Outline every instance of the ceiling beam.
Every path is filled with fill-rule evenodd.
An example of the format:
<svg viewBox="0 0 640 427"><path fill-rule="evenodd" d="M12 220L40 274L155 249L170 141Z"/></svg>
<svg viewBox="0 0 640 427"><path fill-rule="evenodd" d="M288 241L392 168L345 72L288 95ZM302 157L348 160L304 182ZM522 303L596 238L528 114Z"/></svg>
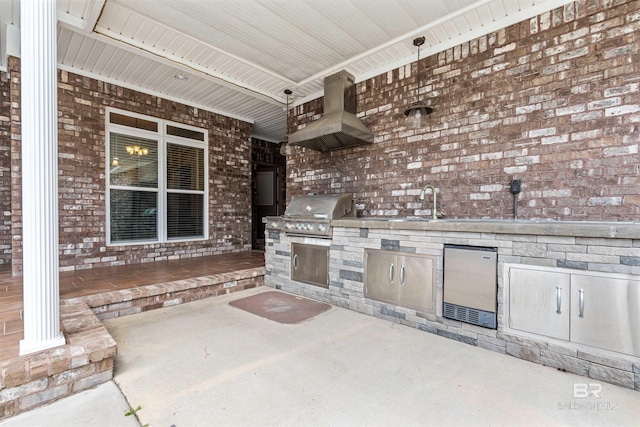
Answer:
<svg viewBox="0 0 640 427"><path fill-rule="evenodd" d="M91 0L88 10L86 14L84 28L83 28L85 32L89 33L93 32L96 25L98 21L106 3L106 0Z"/></svg>

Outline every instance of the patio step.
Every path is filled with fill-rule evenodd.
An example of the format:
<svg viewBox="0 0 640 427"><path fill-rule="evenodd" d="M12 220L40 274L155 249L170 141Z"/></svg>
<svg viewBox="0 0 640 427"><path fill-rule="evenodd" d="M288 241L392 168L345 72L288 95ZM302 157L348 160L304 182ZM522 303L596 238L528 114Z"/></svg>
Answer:
<svg viewBox="0 0 640 427"><path fill-rule="evenodd" d="M227 294L264 285L265 267L261 266L242 270L112 291L61 300L61 327L67 343L63 346L24 356L19 356L19 341L22 337L22 322L20 318L21 300L3 305L2 319L13 319L6 322L21 331L0 336L0 384L4 385L2 392L6 396L14 396L0 401L0 420L110 380L113 375L113 363L117 350L116 345L109 333L102 325L102 320L180 304L209 297ZM14 310L5 310L10 306Z"/></svg>
<svg viewBox="0 0 640 427"><path fill-rule="evenodd" d="M134 288L118 290L68 299L69 302L79 302L86 303L102 321L108 319L155 309L167 307L210 297L223 295L264 285L265 267L257 267L248 269L213 275L173 281Z"/></svg>
<svg viewBox="0 0 640 427"><path fill-rule="evenodd" d="M117 352L115 342L109 333L86 304L62 301L60 306L61 328L67 341L65 345L30 354L0 361L2 392L0 403L0 420L36 407L40 406L111 380L113 376L114 359Z"/></svg>
<svg viewBox="0 0 640 427"><path fill-rule="evenodd" d="M60 291L61 299L75 299L82 302L86 297L101 319L139 312L226 293L262 284L261 278L264 274L264 253L259 251L246 251L147 263L114 266L72 271L64 271L60 273ZM23 326L22 277L12 277L11 266L4 264L0 266L0 361L16 357L19 353L19 342L23 337ZM259 269L255 275L235 276L235 272L254 269ZM245 281L238 286L237 280Z"/></svg>

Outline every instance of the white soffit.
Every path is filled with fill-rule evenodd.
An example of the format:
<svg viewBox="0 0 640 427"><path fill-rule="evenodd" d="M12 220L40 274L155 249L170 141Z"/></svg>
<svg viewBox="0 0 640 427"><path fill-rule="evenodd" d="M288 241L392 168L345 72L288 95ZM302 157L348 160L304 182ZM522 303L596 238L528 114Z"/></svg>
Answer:
<svg viewBox="0 0 640 427"><path fill-rule="evenodd" d="M344 68L361 81L415 61L417 52L411 41L418 36L427 37L420 56L425 57L572 2L568 0L201 0L57 0L59 22L58 57L61 68L245 120L254 122L254 135L273 141L284 139L285 116L284 112L285 88L294 91L294 106L322 95L324 77ZM0 12L11 9L10 18L15 20L15 5L19 5L19 0L1 0ZM173 77L180 72L189 79L180 82Z"/></svg>

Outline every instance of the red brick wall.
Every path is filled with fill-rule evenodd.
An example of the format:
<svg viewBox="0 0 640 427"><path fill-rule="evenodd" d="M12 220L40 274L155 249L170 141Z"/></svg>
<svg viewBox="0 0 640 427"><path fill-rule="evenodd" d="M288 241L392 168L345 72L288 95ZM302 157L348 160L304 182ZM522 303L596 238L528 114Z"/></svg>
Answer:
<svg viewBox="0 0 640 427"><path fill-rule="evenodd" d="M10 101L10 91L9 74L4 72L0 74L0 264L11 264L11 155L11 138Z"/></svg>
<svg viewBox="0 0 640 427"><path fill-rule="evenodd" d="M10 113L11 123L10 121L11 135L10 147L11 187L11 243L12 247L11 252L11 260L12 270L15 275L22 272L22 213L21 190L21 106L20 80L21 78L20 69L20 60L13 57L9 57L8 64L8 68L10 76L10 90L9 90L11 102Z"/></svg>
<svg viewBox="0 0 640 427"><path fill-rule="evenodd" d="M255 163L262 163L271 164L284 165L286 158L280 154L280 144L252 138L252 161Z"/></svg>
<svg viewBox="0 0 640 427"><path fill-rule="evenodd" d="M64 71L58 72L59 135L59 182L60 262L61 270L79 269L198 256L251 249L251 207L245 202L251 198L251 124ZM105 207L105 107L112 107L208 129L209 133L209 240L202 242L184 242L118 246L106 246ZM14 249L14 272L19 272L21 263L20 253ZM19 223L19 213L14 210L14 220ZM19 187L19 173L13 188ZM12 87L19 87L19 80Z"/></svg>
<svg viewBox="0 0 640 427"><path fill-rule="evenodd" d="M11 264L11 99L9 77L9 73L0 73L0 264Z"/></svg>
<svg viewBox="0 0 640 427"><path fill-rule="evenodd" d="M296 154L288 159L288 198L310 192L352 193L356 199L360 214L403 216L429 215L431 196L422 203L417 196L425 183L437 186L441 209L451 218L483 217L510 218L513 213L513 199L508 189L511 178L523 179L523 190L519 198L518 217L570 220L640 220L640 78L640 1L582 0L421 60L422 89L434 109L425 128L417 131L405 128L403 112L415 98L417 68L416 63L358 83L358 112L376 137L375 144L326 153L297 148ZM295 108L294 131L323 111L320 99Z"/></svg>

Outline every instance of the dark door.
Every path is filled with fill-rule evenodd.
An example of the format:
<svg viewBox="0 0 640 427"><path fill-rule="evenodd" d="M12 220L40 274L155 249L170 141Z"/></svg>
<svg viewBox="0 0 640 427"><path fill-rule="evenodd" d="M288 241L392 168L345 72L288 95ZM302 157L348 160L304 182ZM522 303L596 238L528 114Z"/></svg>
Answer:
<svg viewBox="0 0 640 427"><path fill-rule="evenodd" d="M255 170L255 185L256 197L255 202L256 204L254 221L256 233L254 236L254 249L264 249L265 241L264 237L265 231L265 225L262 220L266 216L277 216L282 214L282 201L283 197L280 182L280 173L281 167L273 165L258 165Z"/></svg>

